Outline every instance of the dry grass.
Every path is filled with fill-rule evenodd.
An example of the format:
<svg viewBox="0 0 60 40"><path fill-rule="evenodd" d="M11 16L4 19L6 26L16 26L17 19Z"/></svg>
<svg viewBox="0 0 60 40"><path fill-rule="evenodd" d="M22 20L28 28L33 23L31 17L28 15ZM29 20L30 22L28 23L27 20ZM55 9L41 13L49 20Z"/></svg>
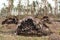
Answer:
<svg viewBox="0 0 60 40"><path fill-rule="evenodd" d="M0 40L48 40L48 39L47 35L45 38L45 36L39 37L35 36L31 37L33 36L20 36L22 35L18 36L13 34L4 33L0 33ZM0 31L7 32L12 30L10 30L6 28L5 30L5 26L4 28L1 24L0 27Z"/></svg>
<svg viewBox="0 0 60 40"><path fill-rule="evenodd" d="M1 32L0 36L0 40L48 40L49 37L47 36L38 37L34 36L36 37L32 36L34 37L28 36L20 36L22 35L18 36L17 35L13 35L9 34L11 35L7 34L2 34ZM7 28L6 28L1 25L0 26L0 31L5 31L3 32L12 31L8 29L7 31ZM52 27L54 28L50 27L53 29L55 29L56 26ZM23 16L19 19L21 19L25 16ZM56 32L59 32L60 35L60 30ZM60 26L58 27L59 29L60 27ZM59 22L58 24L60 25ZM39 16L39 18L40 18L40 17ZM55 24L54 23L54 25L55 25ZM51 26L51 25L50 24L50 26Z"/></svg>
<svg viewBox="0 0 60 40"><path fill-rule="evenodd" d="M20 36L22 35L18 36L13 34L12 36L12 34L2 33L0 35L0 40L48 40L48 37L38 37L34 36L36 37L32 36L34 37L28 36ZM0 27L0 31L7 32L12 30L6 29L5 30L5 26L4 28L1 24Z"/></svg>
<svg viewBox="0 0 60 40"><path fill-rule="evenodd" d="M26 36L22 36L12 35L8 35L0 34L0 40L48 40L48 39L47 35L46 37L42 36L44 37L33 37L29 36L31 37Z"/></svg>

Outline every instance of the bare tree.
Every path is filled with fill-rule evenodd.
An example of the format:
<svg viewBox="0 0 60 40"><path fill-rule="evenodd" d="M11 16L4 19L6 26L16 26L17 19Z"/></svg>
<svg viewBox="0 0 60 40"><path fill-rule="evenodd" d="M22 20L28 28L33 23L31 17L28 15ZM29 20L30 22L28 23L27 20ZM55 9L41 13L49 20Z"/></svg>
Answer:
<svg viewBox="0 0 60 40"><path fill-rule="evenodd" d="M8 0L9 4L8 9L8 15L11 15L11 11L14 6L13 5L14 0Z"/></svg>
<svg viewBox="0 0 60 40"><path fill-rule="evenodd" d="M44 6L44 14L42 15L47 15L47 0L40 0L43 2Z"/></svg>
<svg viewBox="0 0 60 40"><path fill-rule="evenodd" d="M19 0L19 2L17 6L18 12L19 15L21 11L21 0Z"/></svg>
<svg viewBox="0 0 60 40"><path fill-rule="evenodd" d="M55 1L55 15L57 15L58 11L58 5L57 0L53 0Z"/></svg>
<svg viewBox="0 0 60 40"><path fill-rule="evenodd" d="M37 10L35 9L36 5L35 1L33 1L32 6L32 12L33 16L35 12Z"/></svg>
<svg viewBox="0 0 60 40"><path fill-rule="evenodd" d="M48 3L48 7L51 14L52 14L52 8L51 4Z"/></svg>
<svg viewBox="0 0 60 40"><path fill-rule="evenodd" d="M1 10L1 16L6 16L7 11L6 8L7 8L4 2L3 4L4 6Z"/></svg>
<svg viewBox="0 0 60 40"><path fill-rule="evenodd" d="M29 0L27 0L27 15L29 11Z"/></svg>

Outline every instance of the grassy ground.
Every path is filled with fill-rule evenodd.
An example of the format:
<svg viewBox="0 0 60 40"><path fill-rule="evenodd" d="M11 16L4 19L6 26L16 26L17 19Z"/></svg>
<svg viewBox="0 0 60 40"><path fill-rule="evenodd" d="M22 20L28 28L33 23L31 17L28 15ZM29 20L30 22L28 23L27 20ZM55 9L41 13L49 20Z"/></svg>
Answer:
<svg viewBox="0 0 60 40"><path fill-rule="evenodd" d="M12 35L8 35L0 34L0 40L48 40L48 39L47 35L46 37L42 36L44 37L33 37L29 36L31 37L25 36L20 36Z"/></svg>
<svg viewBox="0 0 60 40"><path fill-rule="evenodd" d="M21 36L20 34L20 36L9 34L2 33L4 34L0 33L0 40L48 40L49 37L47 36L38 37L36 36L30 37L32 36ZM6 32L11 31L12 31L13 27L15 30L15 26L10 26L12 27L9 26L7 27L0 25L0 31ZM52 27L50 24L52 30L59 30L56 32L60 32L60 23L54 23L53 25L52 23ZM20 19L22 19L24 17L22 16ZM0 20L1 20L1 19L0 18ZM55 24L56 24L56 25L55 26Z"/></svg>
<svg viewBox="0 0 60 40"><path fill-rule="evenodd" d="M2 26L0 23L0 40L48 40L48 39L47 35L46 37L44 36L40 37L34 36L23 36L19 35L19 36L13 34L5 33L3 32L11 32L12 30L12 26L11 29L6 28L8 27ZM14 27L13 26L13 28L14 28Z"/></svg>
<svg viewBox="0 0 60 40"><path fill-rule="evenodd" d="M4 27L1 25L0 26L0 40L48 40L48 36L44 36L40 37L36 36L24 36L18 35L20 36L17 35L6 33L3 32L8 32L12 31L12 29L8 29Z"/></svg>

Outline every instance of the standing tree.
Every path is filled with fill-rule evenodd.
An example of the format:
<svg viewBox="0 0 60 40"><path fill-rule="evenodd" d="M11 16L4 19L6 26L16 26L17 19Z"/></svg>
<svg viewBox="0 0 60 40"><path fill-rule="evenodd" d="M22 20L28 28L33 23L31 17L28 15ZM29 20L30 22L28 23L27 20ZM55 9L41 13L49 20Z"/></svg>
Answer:
<svg viewBox="0 0 60 40"><path fill-rule="evenodd" d="M47 15L47 11L48 13L47 9L48 11L47 6L47 0L40 0L43 2L44 6L44 14L42 15Z"/></svg>
<svg viewBox="0 0 60 40"><path fill-rule="evenodd" d="M36 7L35 1L33 1L32 6L32 12L31 12L34 16L35 11L36 11L35 7Z"/></svg>
<svg viewBox="0 0 60 40"><path fill-rule="evenodd" d="M21 11L21 7L20 3L21 5L21 0L19 0L19 2L17 6L18 12L19 15Z"/></svg>
<svg viewBox="0 0 60 40"><path fill-rule="evenodd" d="M1 14L2 16L6 16L6 14L7 12L5 3L3 3L4 6L1 10Z"/></svg>
<svg viewBox="0 0 60 40"><path fill-rule="evenodd" d="M27 0L27 15L29 11L29 0Z"/></svg>
<svg viewBox="0 0 60 40"><path fill-rule="evenodd" d="M57 15L58 11L58 5L57 0L53 0L55 1L55 15Z"/></svg>
<svg viewBox="0 0 60 40"><path fill-rule="evenodd" d="M51 14L52 14L52 8L51 4L48 3L48 7Z"/></svg>
<svg viewBox="0 0 60 40"><path fill-rule="evenodd" d="M14 0L8 0L9 5L8 8L8 15L11 15L12 8L14 7L13 4Z"/></svg>
<svg viewBox="0 0 60 40"><path fill-rule="evenodd" d="M5 8L2 8L1 12L1 16L5 16L4 15L6 12Z"/></svg>

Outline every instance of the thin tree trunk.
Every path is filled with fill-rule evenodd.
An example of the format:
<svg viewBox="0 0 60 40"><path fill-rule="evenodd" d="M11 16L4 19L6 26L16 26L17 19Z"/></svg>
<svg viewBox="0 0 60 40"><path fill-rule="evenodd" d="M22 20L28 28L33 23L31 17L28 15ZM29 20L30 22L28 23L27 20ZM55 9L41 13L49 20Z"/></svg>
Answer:
<svg viewBox="0 0 60 40"><path fill-rule="evenodd" d="M58 7L57 0L55 0L55 8L54 12L55 12L54 16L56 17L56 16L58 12Z"/></svg>

